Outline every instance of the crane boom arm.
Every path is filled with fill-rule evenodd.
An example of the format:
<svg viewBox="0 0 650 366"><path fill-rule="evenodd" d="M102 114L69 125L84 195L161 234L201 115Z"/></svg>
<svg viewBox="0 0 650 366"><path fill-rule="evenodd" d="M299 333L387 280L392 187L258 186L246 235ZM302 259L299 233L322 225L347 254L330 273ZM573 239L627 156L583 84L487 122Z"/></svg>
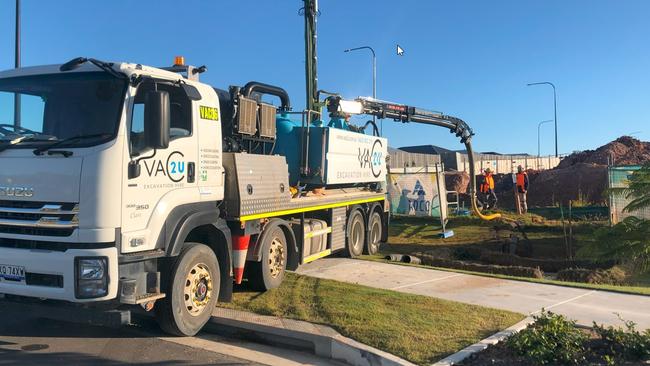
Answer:
<svg viewBox="0 0 650 366"><path fill-rule="evenodd" d="M472 210L479 218L486 220L493 220L501 217L501 214L483 215L478 208L476 200L476 178L473 152L471 141L474 134L471 128L466 122L459 118L428 110L397 103L378 100L373 98L360 97L355 100L357 106L353 106L354 114L363 114L375 116L384 119L388 118L403 123L417 123L431 125L446 128L460 138L460 142L465 145L470 165L470 195ZM338 96L332 96L327 98L326 104L329 112L334 113L346 113L351 114L349 105L342 108L341 101L343 100Z"/></svg>

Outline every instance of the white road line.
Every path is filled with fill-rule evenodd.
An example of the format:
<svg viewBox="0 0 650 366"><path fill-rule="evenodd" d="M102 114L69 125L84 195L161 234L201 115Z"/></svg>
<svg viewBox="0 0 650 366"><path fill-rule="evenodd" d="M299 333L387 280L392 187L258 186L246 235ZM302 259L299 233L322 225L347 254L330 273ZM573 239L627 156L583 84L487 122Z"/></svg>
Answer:
<svg viewBox="0 0 650 366"><path fill-rule="evenodd" d="M464 274L456 274L447 276L444 277L431 279L410 284L402 285L395 287L389 289L391 290L396 290L408 287L415 286L426 283L434 282L438 281L455 277L461 276Z"/></svg>
<svg viewBox="0 0 650 366"><path fill-rule="evenodd" d="M574 297L557 303L547 307L542 308L545 310L548 310L553 308L573 301L578 299L592 294L598 291L592 290L588 292ZM543 310L541 309L534 312L531 312L530 315L533 315L541 312Z"/></svg>

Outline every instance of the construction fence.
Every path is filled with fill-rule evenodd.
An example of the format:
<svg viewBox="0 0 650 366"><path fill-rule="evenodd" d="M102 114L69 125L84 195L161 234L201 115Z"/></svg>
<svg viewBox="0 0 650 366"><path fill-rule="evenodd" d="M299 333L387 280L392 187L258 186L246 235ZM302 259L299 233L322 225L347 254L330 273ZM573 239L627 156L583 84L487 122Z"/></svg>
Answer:
<svg viewBox="0 0 650 366"><path fill-rule="evenodd" d="M399 172L403 173L410 172L427 172L435 168L441 161L440 155L416 153L411 153L395 149L390 149L389 167L391 172Z"/></svg>
<svg viewBox="0 0 650 366"><path fill-rule="evenodd" d="M631 199L626 198L624 194L610 191L609 196L610 218L611 223L615 224L630 216L635 216L641 218L650 220L650 208L647 208L630 212L625 212L624 209L630 201ZM608 188L627 188L629 178L636 170L640 169L640 166L610 166L608 169Z"/></svg>
<svg viewBox="0 0 650 366"><path fill-rule="evenodd" d="M474 154L474 168L477 173L489 168L497 174L506 174L515 172L520 164L524 169L543 170L554 169L559 163L562 158L553 156L546 156L540 157L524 155L504 155L482 154ZM457 153L457 170L465 172L469 172L470 163L467 154Z"/></svg>

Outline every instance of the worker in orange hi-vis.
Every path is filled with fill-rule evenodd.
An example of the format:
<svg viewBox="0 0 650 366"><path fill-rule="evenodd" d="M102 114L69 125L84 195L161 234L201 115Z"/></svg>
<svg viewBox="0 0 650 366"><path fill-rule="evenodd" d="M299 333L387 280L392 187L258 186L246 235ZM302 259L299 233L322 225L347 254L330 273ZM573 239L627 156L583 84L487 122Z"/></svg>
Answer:
<svg viewBox="0 0 650 366"><path fill-rule="evenodd" d="M517 169L516 177L516 181L517 195L522 215L527 213L527 202L526 198L529 185L529 181L527 173L520 164Z"/></svg>
<svg viewBox="0 0 650 366"><path fill-rule="evenodd" d="M483 209L492 209L496 208L497 198L494 188L495 188L494 179L491 168L486 168L482 176L482 182L479 188L481 195L480 199Z"/></svg>

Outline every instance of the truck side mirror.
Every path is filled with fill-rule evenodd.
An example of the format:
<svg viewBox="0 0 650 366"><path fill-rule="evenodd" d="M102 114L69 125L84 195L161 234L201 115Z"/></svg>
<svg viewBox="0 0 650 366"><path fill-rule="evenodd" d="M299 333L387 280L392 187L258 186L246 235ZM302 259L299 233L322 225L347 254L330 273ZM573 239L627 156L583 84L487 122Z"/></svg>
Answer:
<svg viewBox="0 0 650 366"><path fill-rule="evenodd" d="M164 149L169 146L170 134L170 105L169 92L154 90L146 93L145 98L144 121L144 130L146 146L153 149Z"/></svg>
<svg viewBox="0 0 650 366"><path fill-rule="evenodd" d="M133 160L129 162L128 167L128 179L133 179L139 177L141 173L141 167L138 161L137 160Z"/></svg>

